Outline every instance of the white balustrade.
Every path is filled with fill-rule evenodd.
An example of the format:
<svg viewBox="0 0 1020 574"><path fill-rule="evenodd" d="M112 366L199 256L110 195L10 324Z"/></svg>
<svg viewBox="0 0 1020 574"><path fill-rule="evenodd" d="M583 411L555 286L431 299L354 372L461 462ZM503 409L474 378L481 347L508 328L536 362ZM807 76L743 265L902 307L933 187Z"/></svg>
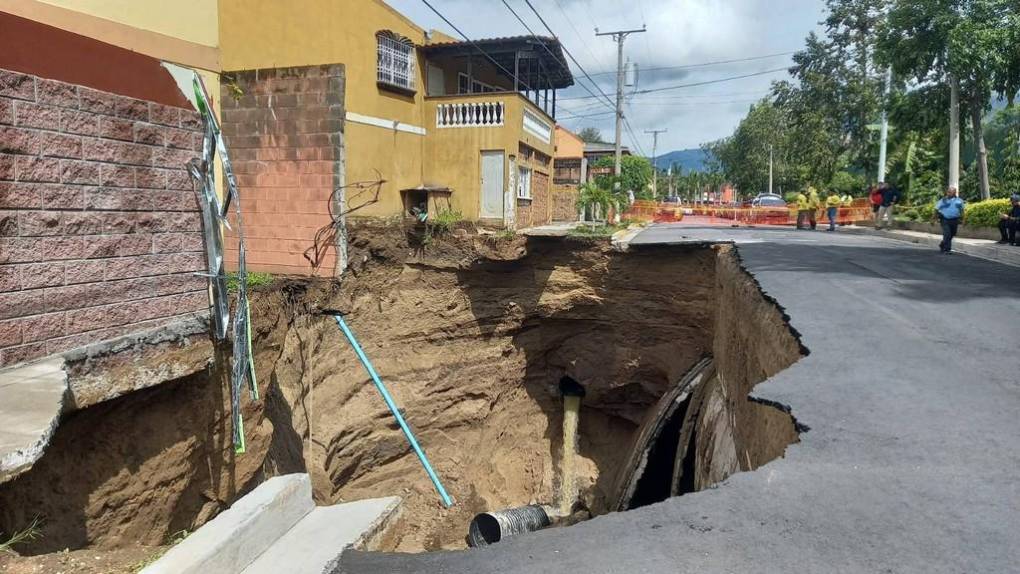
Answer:
<svg viewBox="0 0 1020 574"><path fill-rule="evenodd" d="M477 127L490 127L503 126L505 118L505 104L501 101L493 102L471 102L438 104L436 114L436 128Z"/></svg>

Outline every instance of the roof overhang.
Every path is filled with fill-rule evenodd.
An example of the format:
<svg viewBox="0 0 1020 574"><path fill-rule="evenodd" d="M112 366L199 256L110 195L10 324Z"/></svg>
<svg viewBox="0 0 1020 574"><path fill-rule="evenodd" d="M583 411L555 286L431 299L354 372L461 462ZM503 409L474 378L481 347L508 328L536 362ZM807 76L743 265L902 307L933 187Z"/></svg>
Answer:
<svg viewBox="0 0 1020 574"><path fill-rule="evenodd" d="M519 36L458 42L443 42L428 44L420 47L420 51L428 57L471 56L487 60L490 58L498 63L497 72L512 82L515 65L520 57L517 76L521 82L531 89L559 89L568 87L574 84L574 80L566 61L560 42L555 38L536 36Z"/></svg>

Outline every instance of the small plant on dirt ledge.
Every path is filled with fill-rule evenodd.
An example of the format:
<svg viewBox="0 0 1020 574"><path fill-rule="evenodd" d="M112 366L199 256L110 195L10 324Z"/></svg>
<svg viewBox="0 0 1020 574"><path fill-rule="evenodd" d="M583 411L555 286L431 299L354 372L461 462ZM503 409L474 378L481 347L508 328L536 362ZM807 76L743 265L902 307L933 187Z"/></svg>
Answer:
<svg viewBox="0 0 1020 574"><path fill-rule="evenodd" d="M450 232L458 222L462 221L463 217L460 212L449 209L440 210L434 217L428 217L427 224L429 230L432 235L441 235Z"/></svg>
<svg viewBox="0 0 1020 574"><path fill-rule="evenodd" d="M0 539L0 555L5 554L15 554L13 546L30 542L42 537L41 525L41 521L39 517L35 517L31 523L24 529L16 532L6 540ZM0 535L4 534L0 531Z"/></svg>
<svg viewBox="0 0 1020 574"><path fill-rule="evenodd" d="M247 277L247 288L271 284L274 278L271 274L262 272L248 272ZM236 292L238 287L238 278L237 273L227 273L227 287L229 292Z"/></svg>

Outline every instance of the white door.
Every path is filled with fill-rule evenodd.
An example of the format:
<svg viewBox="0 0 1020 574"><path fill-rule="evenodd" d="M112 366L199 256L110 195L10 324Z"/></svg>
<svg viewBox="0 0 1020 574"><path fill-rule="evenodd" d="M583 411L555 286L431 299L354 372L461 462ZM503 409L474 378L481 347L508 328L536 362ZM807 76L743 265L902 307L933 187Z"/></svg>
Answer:
<svg viewBox="0 0 1020 574"><path fill-rule="evenodd" d="M503 215L504 171L504 151L481 151L481 180L480 217L502 219Z"/></svg>

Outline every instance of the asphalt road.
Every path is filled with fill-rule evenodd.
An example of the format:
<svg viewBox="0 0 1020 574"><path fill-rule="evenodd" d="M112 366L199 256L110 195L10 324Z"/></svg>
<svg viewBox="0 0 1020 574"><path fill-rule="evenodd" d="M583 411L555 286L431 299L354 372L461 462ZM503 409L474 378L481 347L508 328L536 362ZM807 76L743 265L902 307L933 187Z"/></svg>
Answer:
<svg viewBox="0 0 1020 574"><path fill-rule="evenodd" d="M787 312L811 354L755 389L756 395L792 406L792 414L811 429L781 458L753 472L739 473L714 488L627 512L609 514L569 528L557 528L518 537L481 550L406 555L346 551L338 571L348 573L576 572L591 573L855 572L992 573L1020 572L1020 269L879 238L836 233L766 229L699 228L661 225L644 230L630 245L666 242L735 240L744 265Z"/></svg>

